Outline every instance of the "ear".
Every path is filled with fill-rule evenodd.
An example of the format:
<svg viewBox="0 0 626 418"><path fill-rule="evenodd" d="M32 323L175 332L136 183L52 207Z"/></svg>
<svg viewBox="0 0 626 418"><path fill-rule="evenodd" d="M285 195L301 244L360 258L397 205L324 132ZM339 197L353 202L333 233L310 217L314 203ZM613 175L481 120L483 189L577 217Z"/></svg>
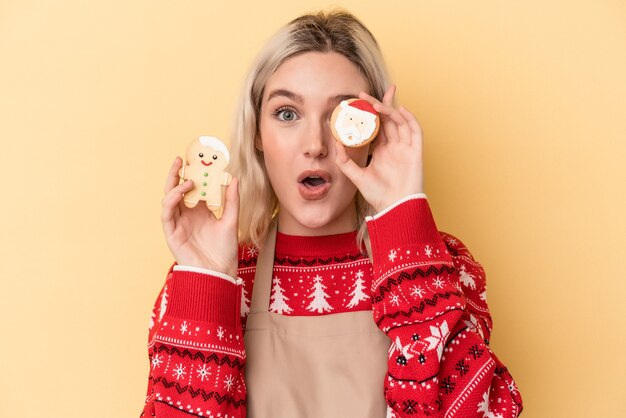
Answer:
<svg viewBox="0 0 626 418"><path fill-rule="evenodd" d="M257 134L254 141L255 143L255 147L258 151L263 152L262 141L259 135Z"/></svg>

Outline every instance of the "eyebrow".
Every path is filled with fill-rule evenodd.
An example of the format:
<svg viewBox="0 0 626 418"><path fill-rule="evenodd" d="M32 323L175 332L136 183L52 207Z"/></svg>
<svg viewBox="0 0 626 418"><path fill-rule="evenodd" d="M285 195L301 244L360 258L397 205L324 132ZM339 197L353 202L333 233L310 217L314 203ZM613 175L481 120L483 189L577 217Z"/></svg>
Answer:
<svg viewBox="0 0 626 418"><path fill-rule="evenodd" d="M300 104L304 104L304 99L303 97L288 90L282 89L278 89L273 91L268 95L267 103L268 102L275 97L285 97L296 102Z"/></svg>
<svg viewBox="0 0 626 418"><path fill-rule="evenodd" d="M337 106L342 101L354 98L358 98L358 96L353 94L341 94L343 95L338 95L328 99L329 104Z"/></svg>
<svg viewBox="0 0 626 418"><path fill-rule="evenodd" d="M268 95L267 102L271 100L276 97L285 97L301 105L304 103L304 98L300 95L285 89L275 89ZM329 98L328 103L332 105L336 105L345 100L358 97L357 95L351 94L341 94Z"/></svg>

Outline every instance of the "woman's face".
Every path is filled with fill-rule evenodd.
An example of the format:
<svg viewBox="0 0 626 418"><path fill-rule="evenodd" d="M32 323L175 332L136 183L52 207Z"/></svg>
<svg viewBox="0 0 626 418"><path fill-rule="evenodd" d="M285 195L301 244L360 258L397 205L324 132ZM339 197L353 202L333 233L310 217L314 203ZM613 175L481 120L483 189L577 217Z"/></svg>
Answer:
<svg viewBox="0 0 626 418"><path fill-rule="evenodd" d="M329 123L332 112L340 101L357 96L361 91L368 92L368 84L355 65L342 55L333 52L329 53L308 52L293 57L285 61L268 80L265 86L260 115L260 137L257 142L257 147L262 150L269 178L280 203L279 220L279 231L294 235L326 235L352 231L356 225L355 187L342 173L336 165L334 142ZM365 166L368 154L368 147L347 149L348 154L359 166Z"/></svg>

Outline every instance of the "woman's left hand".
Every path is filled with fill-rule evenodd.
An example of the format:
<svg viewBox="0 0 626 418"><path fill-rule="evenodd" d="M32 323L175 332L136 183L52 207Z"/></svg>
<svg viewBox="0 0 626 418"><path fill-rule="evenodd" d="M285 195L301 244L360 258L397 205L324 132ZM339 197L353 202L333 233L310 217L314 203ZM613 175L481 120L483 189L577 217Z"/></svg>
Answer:
<svg viewBox="0 0 626 418"><path fill-rule="evenodd" d="M336 142L336 163L346 177L348 177L359 190L365 199L379 212L401 199L409 195L423 192L422 131L416 119L409 111L402 107L394 108L392 104L396 89L394 85L385 92L382 103L368 94L362 93L358 96L372 103L375 109L380 114L381 126L378 136L370 146L374 147L370 164L366 167L360 167L348 156L342 143Z"/></svg>

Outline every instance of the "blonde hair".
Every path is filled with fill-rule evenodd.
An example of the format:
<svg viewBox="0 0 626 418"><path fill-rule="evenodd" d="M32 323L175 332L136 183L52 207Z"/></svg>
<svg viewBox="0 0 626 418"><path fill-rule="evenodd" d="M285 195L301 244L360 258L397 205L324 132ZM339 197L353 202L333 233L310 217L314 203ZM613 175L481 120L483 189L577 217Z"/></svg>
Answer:
<svg viewBox="0 0 626 418"><path fill-rule="evenodd" d="M368 29L353 15L343 9L304 15L293 20L279 31L270 39L253 64L247 78L237 107L232 139L233 157L231 165L232 174L240 179L239 191L241 200L239 221L240 229L240 242L261 247L273 217L279 209L279 203L270 183L261 153L256 147L255 142L258 135L260 110L266 82L282 63L291 57L308 52L335 52L341 54L355 64L369 85L371 95L381 100L390 82L381 52L375 39ZM364 220L373 210L358 191L356 199L358 233L357 244L362 248L364 243L369 250L369 238Z"/></svg>

